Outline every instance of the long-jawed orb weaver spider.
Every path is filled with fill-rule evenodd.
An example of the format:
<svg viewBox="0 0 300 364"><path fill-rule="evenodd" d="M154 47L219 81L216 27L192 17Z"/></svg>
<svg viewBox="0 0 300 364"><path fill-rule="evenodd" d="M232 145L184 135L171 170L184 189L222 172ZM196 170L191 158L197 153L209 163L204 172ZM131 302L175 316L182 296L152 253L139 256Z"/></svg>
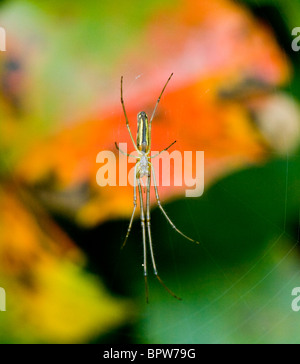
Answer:
<svg viewBox="0 0 300 364"><path fill-rule="evenodd" d="M134 147L138 154L138 156L125 153L118 146L116 142L115 144L117 149L123 154L137 159L134 170L134 185L133 210L126 236L122 248L125 246L130 233L137 204L137 197L136 188L138 185L140 205L140 216L142 229L143 243L143 265L145 282L146 302L148 302L147 262L146 229L146 225L147 223L147 228L150 252L154 273L161 285L176 299L181 300L181 298L176 295L167 287L158 274L153 252L151 231L150 218L150 193L151 171L153 174L153 181L156 199L159 207L165 217L172 227L174 229L185 238L193 242L198 243L196 240L192 239L181 232L173 223L162 206L160 200L156 182L155 171L149 159L154 158L168 149L177 141L175 141L166 148L154 155L150 156L151 146L151 127L153 118L163 93L173 74L172 73L165 84L158 98L149 122L147 115L144 111L138 113L137 118L137 139L136 144L133 138L126 113L123 97L123 75L121 78L121 102L129 134ZM143 197L141 185L143 176L147 178L146 211L146 220L145 217Z"/></svg>

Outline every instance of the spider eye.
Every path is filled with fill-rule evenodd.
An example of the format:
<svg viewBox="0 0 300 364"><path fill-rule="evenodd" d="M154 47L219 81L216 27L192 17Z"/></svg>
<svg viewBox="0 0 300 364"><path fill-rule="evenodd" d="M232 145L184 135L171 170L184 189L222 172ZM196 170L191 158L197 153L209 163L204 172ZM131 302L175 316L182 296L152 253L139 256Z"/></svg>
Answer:
<svg viewBox="0 0 300 364"><path fill-rule="evenodd" d="M138 119L141 119L147 117L146 113L143 111L141 112L139 112L138 115Z"/></svg>

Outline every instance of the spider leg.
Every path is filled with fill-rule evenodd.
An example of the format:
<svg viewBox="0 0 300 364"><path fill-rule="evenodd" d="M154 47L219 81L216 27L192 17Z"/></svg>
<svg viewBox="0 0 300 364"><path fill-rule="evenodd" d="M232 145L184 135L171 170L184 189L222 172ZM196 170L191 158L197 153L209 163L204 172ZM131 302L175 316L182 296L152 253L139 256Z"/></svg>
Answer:
<svg viewBox="0 0 300 364"><path fill-rule="evenodd" d="M168 146L168 147L157 153L152 156L148 157L150 158L154 158L170 148L172 145L176 143L176 141L175 141Z"/></svg>
<svg viewBox="0 0 300 364"><path fill-rule="evenodd" d="M146 188L142 179L140 179L140 180L143 190L144 194L146 192Z"/></svg>
<svg viewBox="0 0 300 364"><path fill-rule="evenodd" d="M126 156L131 157L138 159L140 157L126 153L120 149L116 142L115 143L116 149L122 154Z"/></svg>
<svg viewBox="0 0 300 364"><path fill-rule="evenodd" d="M146 211L146 218L148 234L150 251L151 258L155 276L163 287L165 288L167 292L175 298L179 300L181 300L181 298L174 294L165 284L159 276L158 274L154 256L152 242L151 230L151 226L150 219L151 219L150 212L150 189L151 175L151 171L149 168L149 172L147 180L147 190Z"/></svg>
<svg viewBox="0 0 300 364"><path fill-rule="evenodd" d="M121 102L125 118L126 122L126 125L131 139L135 149L138 150L137 147L137 146L133 138L129 124L128 118L127 115L125 108L125 104L123 98L123 75L121 78Z"/></svg>
<svg viewBox="0 0 300 364"><path fill-rule="evenodd" d="M163 88L158 98L154 109L152 115L150 119L150 127L152 122L152 121L156 111L158 105L160 101L162 95L166 87L173 75L173 74L172 72L168 79Z"/></svg>
<svg viewBox="0 0 300 364"><path fill-rule="evenodd" d="M166 87L170 80L173 75L173 73L172 72L168 79L163 88L158 98L154 109L151 117L149 123L149 133L150 137L149 144L149 151L151 148L151 129L152 121L156 111L158 105Z"/></svg>
<svg viewBox="0 0 300 364"><path fill-rule="evenodd" d="M128 228L126 236L121 248L122 249L123 249L126 243L130 233L133 221L136 208L137 204L136 184L136 172L138 163L136 163L134 171L134 193L133 202L134 206L132 214Z"/></svg>
<svg viewBox="0 0 300 364"><path fill-rule="evenodd" d="M199 242L187 236L178 229L171 220L165 211L161 204L160 200L156 183L155 172L153 165L149 162L150 165L153 173L153 177L155 192L157 202L159 207L163 213L167 220L170 224L174 230L175 230L181 235L188 240L197 243L195 244L199 244Z"/></svg>
<svg viewBox="0 0 300 364"><path fill-rule="evenodd" d="M140 208L140 216L142 229L143 243L143 266L144 272L145 286L146 302L149 303L149 292L147 278L147 259L146 242L145 223L145 219L143 201L142 189L141 188L140 179L138 178L137 180L139 192Z"/></svg>

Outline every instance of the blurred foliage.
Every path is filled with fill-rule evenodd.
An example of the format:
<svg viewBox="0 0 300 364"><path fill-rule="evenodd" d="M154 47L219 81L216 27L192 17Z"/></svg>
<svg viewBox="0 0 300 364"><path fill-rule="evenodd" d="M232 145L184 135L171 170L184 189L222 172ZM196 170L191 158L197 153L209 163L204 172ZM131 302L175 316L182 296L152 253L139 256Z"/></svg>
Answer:
<svg viewBox="0 0 300 364"><path fill-rule="evenodd" d="M7 312L0 312L0 342L42 342L235 343L299 343L299 315L291 310L291 289L299 284L299 209L300 199L299 114L296 98L300 97L298 55L290 51L291 29L300 25L300 6L296 0L231 1L219 0L212 3L184 1L118 2L85 2L20 0L0 2L0 22L8 31L8 53L0 55L0 197L2 212L0 218L0 283L7 291ZM161 278L184 300L180 303L168 295L149 272L150 304L146 306L141 268L142 256L140 221L135 221L126 249L120 252L132 207L132 188L101 189L95 184L96 156L100 150L113 150L115 141L129 141L119 101L119 80L122 73L126 80L126 105L133 125L138 108L152 109L159 91L171 70L175 75L159 107L153 138L155 148L160 149L180 135L178 150L205 150L206 191L200 199L180 199L184 189L161 188L167 211L178 227L201 242L199 247L189 243L174 233L157 208L152 211L152 228L155 254Z"/></svg>

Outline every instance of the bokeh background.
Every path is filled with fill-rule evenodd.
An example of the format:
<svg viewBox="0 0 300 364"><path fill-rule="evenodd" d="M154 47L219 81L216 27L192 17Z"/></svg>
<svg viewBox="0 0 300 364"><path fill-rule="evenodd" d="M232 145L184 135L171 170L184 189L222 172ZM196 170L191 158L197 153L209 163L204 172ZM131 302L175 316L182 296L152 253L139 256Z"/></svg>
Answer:
<svg viewBox="0 0 300 364"><path fill-rule="evenodd" d="M300 5L298 0L266 0L258 1L206 0L113 1L63 1L5 0L0 2L0 25L7 30L7 51L0 54L0 286L6 289L7 312L0 312L0 343L300 343L300 313L291 311L292 288L300 286L299 226L300 222L300 114L299 53L292 51L292 29L300 25ZM142 257L141 227L137 215L126 249L120 250L132 210L132 187L99 187L96 182L96 155L103 150L115 151L114 141L130 143L120 103L120 76L124 75L124 96L134 135L136 131L136 113L142 110L151 113L161 89L171 72L175 74L161 100L152 129L154 150L161 150L176 139L176 150L205 151L205 192L200 198L185 198L184 187L159 188L164 206L176 225L188 235L200 241L199 245L188 242L171 229L152 199L152 231L155 254L160 275L169 287L184 300L179 302L169 295L154 277L149 266L150 304L145 303Z"/></svg>

